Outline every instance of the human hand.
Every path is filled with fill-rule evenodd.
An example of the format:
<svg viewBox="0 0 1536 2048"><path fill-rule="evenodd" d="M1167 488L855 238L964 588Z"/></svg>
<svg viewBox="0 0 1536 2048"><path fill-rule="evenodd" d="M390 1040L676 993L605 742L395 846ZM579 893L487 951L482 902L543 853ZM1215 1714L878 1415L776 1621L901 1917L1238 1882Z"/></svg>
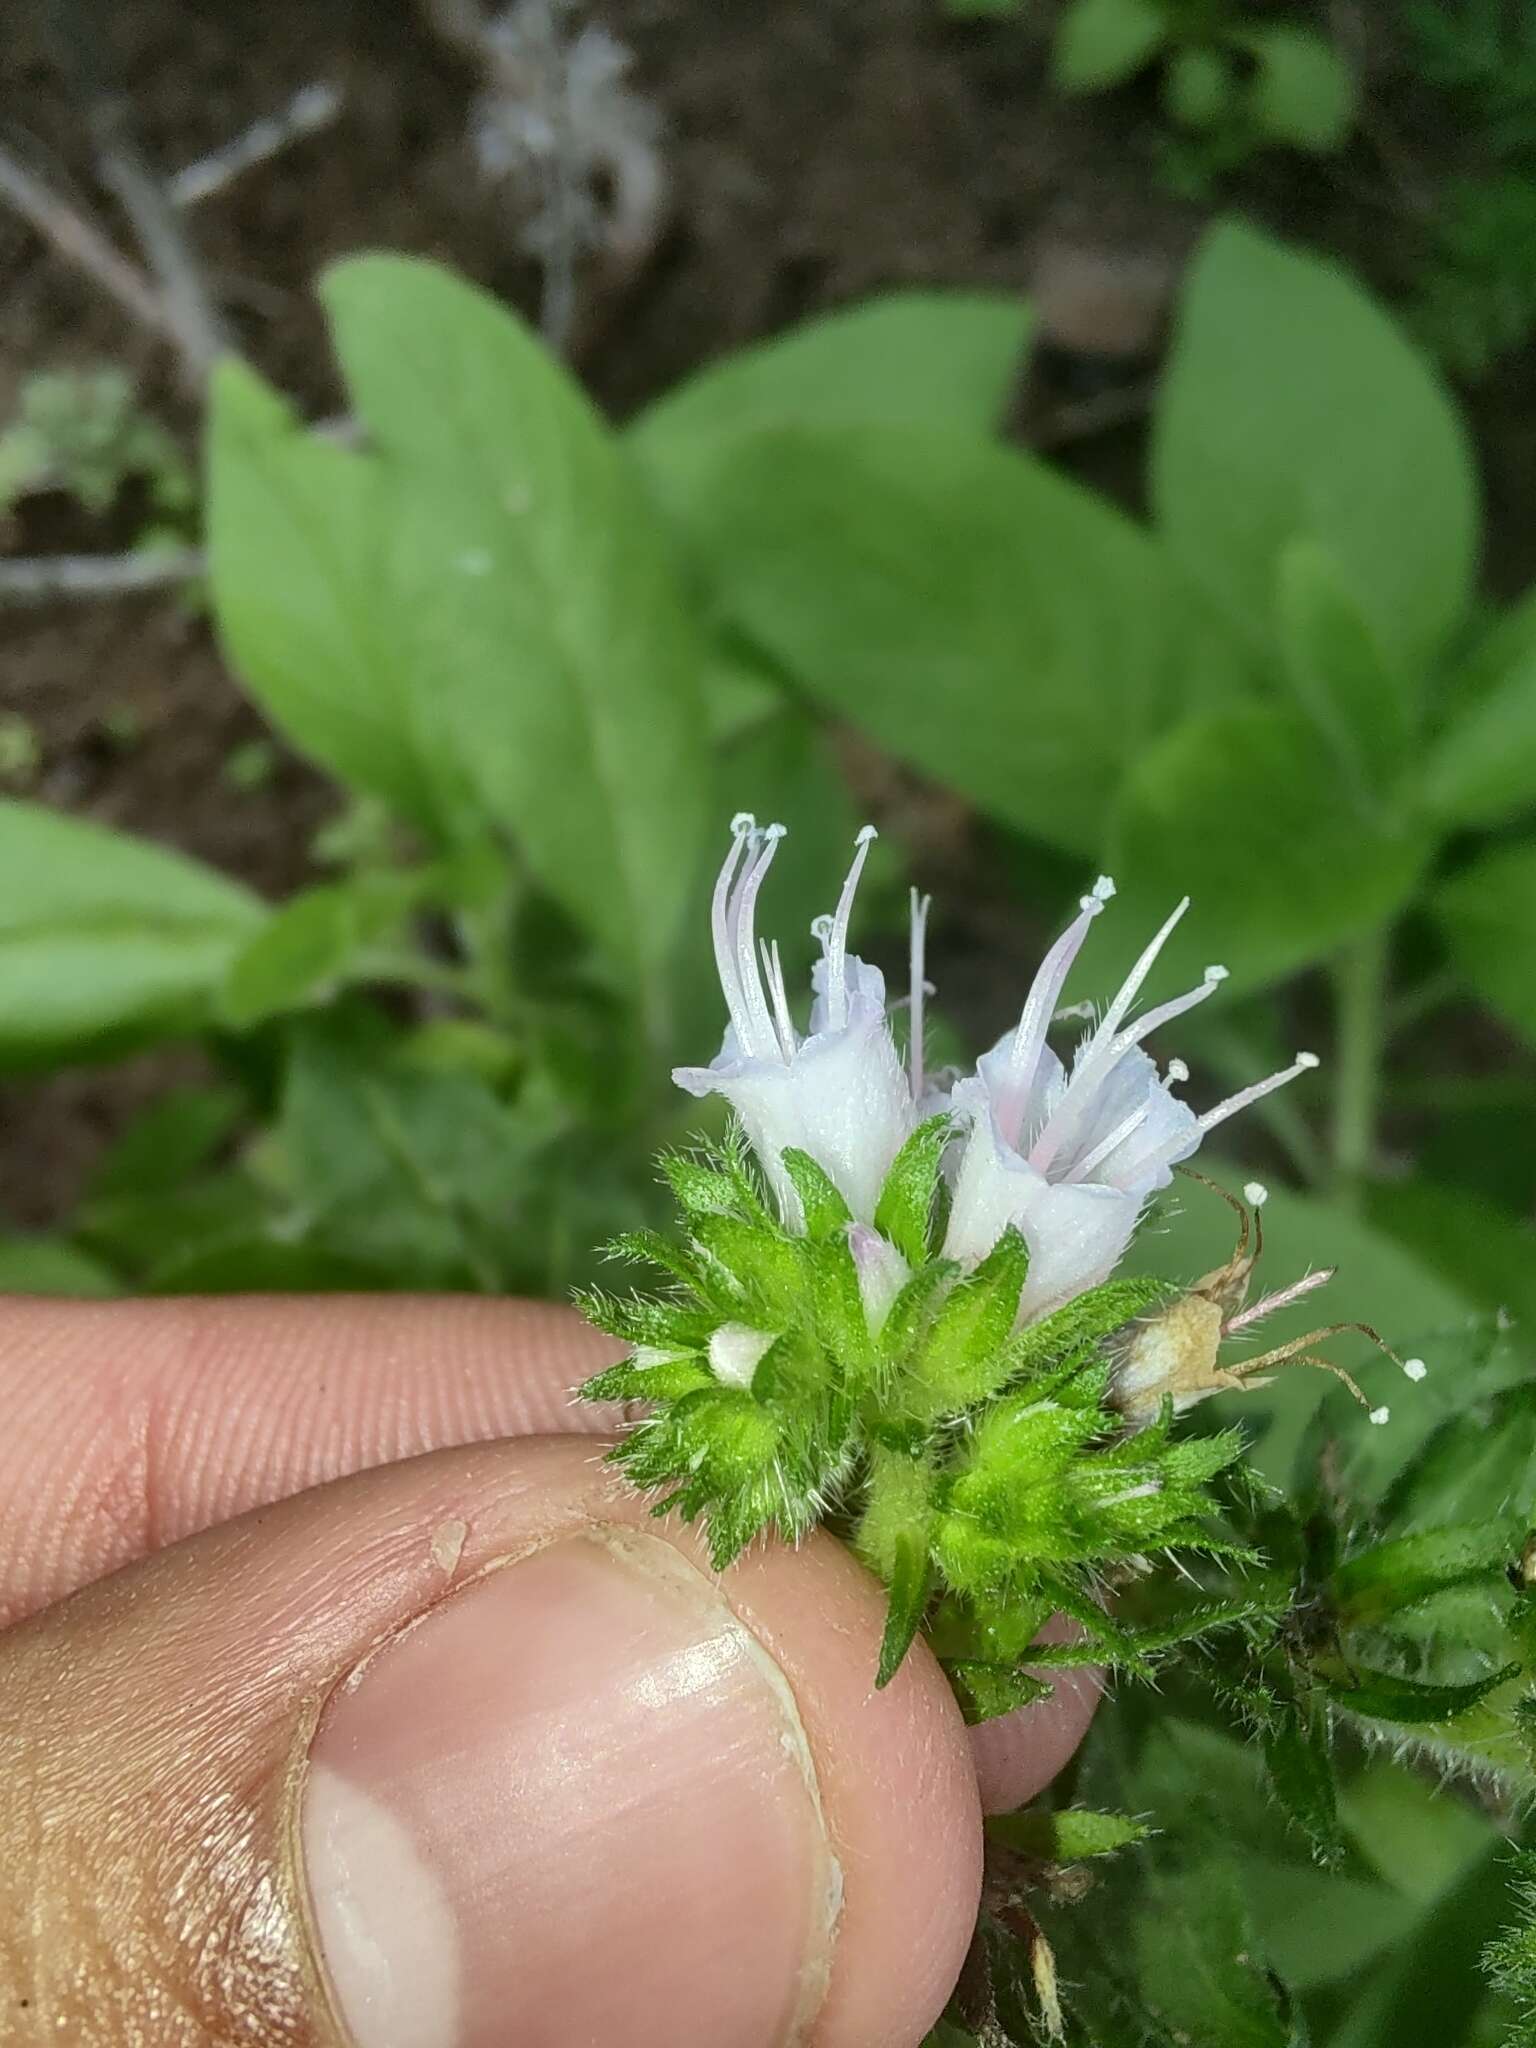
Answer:
<svg viewBox="0 0 1536 2048"><path fill-rule="evenodd" d="M885 1596L837 1543L818 1535L798 1551L761 1548L720 1577L688 1530L650 1517L604 1470L590 1435L618 1418L567 1406L567 1390L614 1350L563 1309L462 1299L246 1299L115 1304L7 1303L0 1349L0 2041L93 2048L563 2048L592 2043L699 2048L911 2048L936 2017L957 1973L977 1912L981 1810L1027 1799L1063 1765L1092 1713L1092 1681L1064 1673L1053 1699L968 1735L937 1666L919 1645L885 1693L871 1692Z"/></svg>

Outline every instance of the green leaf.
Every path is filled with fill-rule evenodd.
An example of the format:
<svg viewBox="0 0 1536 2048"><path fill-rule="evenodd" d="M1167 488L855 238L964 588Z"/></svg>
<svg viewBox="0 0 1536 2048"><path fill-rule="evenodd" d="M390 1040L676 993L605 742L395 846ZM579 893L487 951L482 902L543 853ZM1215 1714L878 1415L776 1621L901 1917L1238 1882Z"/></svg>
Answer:
<svg viewBox="0 0 1536 2048"><path fill-rule="evenodd" d="M1148 749L1133 769L1111 824L1109 861L1122 886L1112 927L1129 959L1189 887L1198 892L1195 909L1169 941L1159 970L1175 982L1197 980L1207 961L1227 965L1232 992L1266 986L1325 956L1344 942L1381 924L1411 898L1426 856L1423 837L1396 814L1379 821L1358 815L1352 790L1301 717L1281 709L1250 704L1190 719Z"/></svg>
<svg viewBox="0 0 1536 2048"><path fill-rule="evenodd" d="M344 883L321 885L301 892L284 904L232 961L219 994L219 1020L233 1031L246 1030L274 1015L331 997L358 965L365 948L399 920L401 906L371 895L367 888Z"/></svg>
<svg viewBox="0 0 1536 2048"><path fill-rule="evenodd" d="M1490 634L1450 684L1449 697L1454 715L1432 750L1425 768L1424 795L1436 816L1447 824L1494 826L1512 819L1536 802L1536 619L1530 599Z"/></svg>
<svg viewBox="0 0 1536 2048"><path fill-rule="evenodd" d="M1473 583L1478 521L1474 466L1462 423L1424 359L1342 270L1229 221L1208 234L1190 274L1156 425L1152 485L1159 526L1175 556L1241 632L1262 648L1271 640L1278 565L1289 544L1304 538L1321 548L1390 660L1418 672L1435 655L1466 612Z"/></svg>
<svg viewBox="0 0 1536 2048"><path fill-rule="evenodd" d="M1056 1864L1068 1864L1108 1855L1148 1840L1153 1831L1147 1820L1116 1812L1105 1812L1073 1807L1051 1812L1033 1808L1021 1812L990 1817L986 1823L987 1836L1020 1853Z"/></svg>
<svg viewBox="0 0 1536 2048"><path fill-rule="evenodd" d="M1073 0L1058 29L1052 56L1052 81L1058 90L1068 93L1096 92L1125 82L1148 64L1169 36L1168 17L1156 0Z"/></svg>
<svg viewBox="0 0 1536 2048"><path fill-rule="evenodd" d="M170 850L35 805L0 799L0 871L15 881L0 901L0 1064L84 1054L106 1041L195 1027L205 1020L209 997L235 953L261 925L266 913L259 900L234 882Z"/></svg>
<svg viewBox="0 0 1536 2048"><path fill-rule="evenodd" d="M1203 45L1182 48L1171 55L1163 79L1162 103L1171 121L1201 133L1214 130L1230 118L1236 106L1238 89L1230 60L1220 51Z"/></svg>
<svg viewBox="0 0 1536 2048"><path fill-rule="evenodd" d="M1337 1660L1320 1660L1311 1667L1318 1685L1333 1703L1363 1717L1417 1728L1430 1724L1447 1724L1468 1713L1499 1688L1520 1675L1519 1664L1510 1664L1478 1679L1458 1684L1434 1684Z"/></svg>
<svg viewBox="0 0 1536 2048"><path fill-rule="evenodd" d="M1530 1223L1460 1189L1444 1188L1422 1178L1375 1183L1364 1190L1366 1216L1485 1308L1508 1311L1526 1333L1536 1330L1536 1235Z"/></svg>
<svg viewBox="0 0 1536 2048"><path fill-rule="evenodd" d="M921 1625L934 1582L922 1530L905 1532L896 1542L893 1568L889 1582L889 1601L878 1661L876 1689L883 1689L894 1678Z"/></svg>
<svg viewBox="0 0 1536 2048"><path fill-rule="evenodd" d="M1432 905L1455 964L1481 996L1527 1039L1536 1042L1536 840L1494 848L1439 889Z"/></svg>
<svg viewBox="0 0 1536 2048"><path fill-rule="evenodd" d="M436 1072L365 1054L319 1030L300 1032L286 1079L279 1130L298 1224L308 1242L347 1260L375 1267L394 1287L456 1286L496 1292L503 1288L522 1209L534 1194L529 1143L517 1120L487 1087L467 1074Z"/></svg>
<svg viewBox="0 0 1536 2048"><path fill-rule="evenodd" d="M123 1292L118 1275L107 1265L62 1237L35 1236L0 1239L0 1295L31 1295L77 1298L107 1298Z"/></svg>
<svg viewBox="0 0 1536 2048"><path fill-rule="evenodd" d="M1274 141L1325 154L1343 147L1356 116L1357 87L1353 72L1333 44L1323 35L1303 27L1280 23L1249 31L1236 38L1252 55L1257 65L1248 91L1249 111L1259 131Z"/></svg>
<svg viewBox="0 0 1536 2048"><path fill-rule="evenodd" d="M1327 1598L1343 1627L1375 1626L1450 1588L1502 1580L1506 1566L1519 1549L1523 1528L1517 1517L1499 1517L1473 1524L1425 1530L1373 1545L1351 1557L1330 1576Z"/></svg>
<svg viewBox="0 0 1536 2048"><path fill-rule="evenodd" d="M1350 780L1362 793L1379 793L1390 786L1402 766L1413 738L1417 708L1412 678L1388 661L1369 625L1342 584L1333 562L1308 538L1288 544L1280 558L1277 616L1286 681Z"/></svg>
<svg viewBox="0 0 1536 2048"><path fill-rule="evenodd" d="M1346 1852L1338 1817L1336 1780L1330 1749L1326 1713L1290 1700L1276 1703L1276 1709L1261 1721L1259 1740L1269 1786L1285 1813L1305 1836L1316 1859L1326 1863L1338 1862Z"/></svg>
<svg viewBox="0 0 1536 2048"><path fill-rule="evenodd" d="M192 1174L204 1167L215 1150L234 1132L246 1107L239 1091L229 1086L175 1089L163 1095L132 1120L96 1160L87 1189L87 1201L175 1192Z"/></svg>
<svg viewBox="0 0 1536 2048"><path fill-rule="evenodd" d="M444 271L412 259L366 255L330 270L323 291L339 354L389 492L389 576L414 693L453 744L458 768L489 815L516 833L533 871L552 896L655 996L690 892L711 806L697 646L662 534L628 461L574 381L505 307Z"/></svg>
<svg viewBox="0 0 1536 2048"><path fill-rule="evenodd" d="M218 630L226 653L256 702L301 752L355 791L368 792L420 825L445 827L450 796L432 762L428 709L416 697L407 668L387 555L387 499L376 466L353 450L305 432L282 400L241 360L228 356L213 375L208 435L208 533L210 585Z"/></svg>
<svg viewBox="0 0 1536 2048"><path fill-rule="evenodd" d="M908 1136L889 1169L881 1189L875 1213L875 1228L894 1245L911 1267L921 1267L929 1257L929 1238L938 1188L940 1163L952 1129L952 1120L947 1113L928 1118Z"/></svg>
<svg viewBox="0 0 1536 2048"><path fill-rule="evenodd" d="M725 615L754 638L822 705L928 776L943 780L1006 823L1077 853L1095 853L1106 808L1125 770L1184 711L1242 683L1229 647L1202 616L1154 542L1106 502L1018 451L955 432L896 426L767 432L744 444L710 492L700 562Z"/></svg>
<svg viewBox="0 0 1536 2048"><path fill-rule="evenodd" d="M707 505L711 481L750 437L768 428L860 424L922 425L965 433L988 433L1000 423L1029 338L1031 314L1023 301L1010 295L952 291L913 291L888 294L816 318L777 337L736 352L688 378L644 411L629 430L628 442L646 480L671 514L691 522Z"/></svg>

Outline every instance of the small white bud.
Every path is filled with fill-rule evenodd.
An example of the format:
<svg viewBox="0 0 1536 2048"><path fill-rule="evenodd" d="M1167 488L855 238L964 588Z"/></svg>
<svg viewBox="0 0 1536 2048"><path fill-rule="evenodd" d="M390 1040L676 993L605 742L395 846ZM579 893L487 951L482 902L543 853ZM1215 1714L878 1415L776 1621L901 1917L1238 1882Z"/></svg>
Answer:
<svg viewBox="0 0 1536 2048"><path fill-rule="evenodd" d="M1306 1069L1315 1069L1321 1065L1319 1056L1309 1051L1300 1051L1296 1054L1295 1063L1298 1067Z"/></svg>
<svg viewBox="0 0 1536 2048"><path fill-rule="evenodd" d="M1251 1181L1245 1184L1243 1191L1246 1200L1255 1208L1261 1208L1269 1199L1269 1191L1265 1185L1257 1181Z"/></svg>
<svg viewBox="0 0 1536 2048"><path fill-rule="evenodd" d="M738 1322L728 1322L718 1326L711 1335L708 1347L709 1363L716 1376L724 1384L750 1392L757 1365L776 1340L775 1334L761 1331Z"/></svg>
<svg viewBox="0 0 1536 2048"><path fill-rule="evenodd" d="M1403 1360L1403 1370L1406 1376L1410 1381L1417 1382L1424 1380L1427 1375L1428 1369L1425 1361L1416 1357Z"/></svg>
<svg viewBox="0 0 1536 2048"><path fill-rule="evenodd" d="M1390 1419L1390 1407L1383 1405L1370 1411L1368 1420L1374 1425L1385 1425Z"/></svg>

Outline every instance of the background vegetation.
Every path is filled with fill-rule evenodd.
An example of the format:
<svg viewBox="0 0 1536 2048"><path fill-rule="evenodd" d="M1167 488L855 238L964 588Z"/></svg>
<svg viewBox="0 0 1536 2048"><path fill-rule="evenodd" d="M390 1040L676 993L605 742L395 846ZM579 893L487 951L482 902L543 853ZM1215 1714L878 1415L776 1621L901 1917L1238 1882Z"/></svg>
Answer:
<svg viewBox="0 0 1536 2048"><path fill-rule="evenodd" d="M1194 1093L1220 1094L1314 1046L1324 1068L1224 1134L1223 1178L1266 1177L1270 1280L1337 1263L1330 1313L1369 1318L1432 1376L1391 1390L1394 1424L1372 1432L1301 1375L1231 1406L1287 1500L1241 1504L1287 1594L1236 1660L1123 1691L1047 1816L1001 1834L988 1937L942 2041L1032 2039L1050 2024L1035 1936L1056 1945L1074 2040L1447 2048L1516 2039L1536 1981L1514 1883L1531 1775L1526 1552L1536 1434L1527 1330L1536 1309L1536 593L1511 592L1465 405L1536 321L1530 158L1536 53L1520 9L1414 7L1398 27L1412 80L1474 138L1468 160L1438 165L1434 224L1406 198L1395 308L1344 265L1239 217L1232 178L1348 151L1388 119L1339 24L1297 11L1080 0L1042 25L1025 6L934 35L1033 36L1055 93L1123 95L1164 186L1208 209L1178 287L1163 356L1066 348L1059 292L897 282L719 357L614 424L568 364L572 295L603 255L602 219L576 234L560 193L612 191L656 139L630 102L609 100L564 188L509 114L533 73L501 78L500 118L533 169L544 339L507 304L420 256L355 254L317 280L341 403L313 421L224 336L199 359L195 318L176 341L194 393L199 464L119 365L29 374L0 443L0 497L17 511L67 498L133 543L111 574L164 583L201 614L265 727L225 762L229 803L302 758L336 794L296 886L281 896L49 797L29 717L0 717L0 1064L41 1101L45 1074L175 1047L182 1079L115 1124L68 1212L0 1239L0 1285L74 1294L289 1288L564 1290L593 1274L592 1245L661 1210L650 1157L708 1120L666 1074L713 1051L721 1021L707 945L707 889L730 813L746 807L792 827L772 888L792 987L862 816L882 824L860 948L894 965L908 883L937 889L935 1056L974 1054L1062 910L1101 869L1120 886L1076 996L1101 995L1180 894L1196 900L1161 969L1171 989L1220 958L1230 983L1181 1033ZM1108 491L1019 437L1020 410L1065 374L1067 409L1150 411L1150 432ZM1226 1212L1190 1192L1143 1234L1143 1263L1188 1278L1225 1256ZM577 105L579 25L545 9L565 110ZM1155 1835L1089 1840L1071 1806L1152 1817ZM78 575L28 555L2 567L61 591Z"/></svg>

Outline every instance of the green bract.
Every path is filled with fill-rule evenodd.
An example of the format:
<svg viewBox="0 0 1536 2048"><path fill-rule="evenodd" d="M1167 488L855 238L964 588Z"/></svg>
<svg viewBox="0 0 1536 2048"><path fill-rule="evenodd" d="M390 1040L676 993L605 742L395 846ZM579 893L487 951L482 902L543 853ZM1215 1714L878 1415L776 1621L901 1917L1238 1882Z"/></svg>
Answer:
<svg viewBox="0 0 1536 2048"><path fill-rule="evenodd" d="M662 1160L687 1227L681 1245L647 1232L619 1238L611 1251L659 1267L668 1283L658 1296L587 1294L581 1303L593 1323L630 1344L630 1358L586 1382L586 1399L648 1402L652 1409L609 1453L636 1486L656 1496L655 1510L705 1522L713 1563L722 1569L762 1532L795 1542L823 1521L841 1530L890 1591L877 1683L892 1678L918 1630L925 1627L972 1719L1004 1712L1047 1689L1029 1665L1091 1660L1141 1669L1152 1646L1109 1620L1099 1601L1106 1579L1170 1550L1232 1551L1213 1529L1209 1482L1240 1455L1235 1433L1173 1439L1171 1408L1149 1428L1132 1431L1106 1402L1110 1369L1104 1341L1164 1307L1178 1290L1143 1277L1108 1280L1020 1330L1016 1325L1029 1254L1012 1228L969 1275L937 1255L947 1117L933 1117L911 1134L887 1174L872 1227L855 1223L831 1179L803 1152L784 1153L805 1222L800 1232L776 1220L739 1133L717 1151ZM1040 1627L1058 1610L1079 1623L1075 1645L1035 1646Z"/></svg>

